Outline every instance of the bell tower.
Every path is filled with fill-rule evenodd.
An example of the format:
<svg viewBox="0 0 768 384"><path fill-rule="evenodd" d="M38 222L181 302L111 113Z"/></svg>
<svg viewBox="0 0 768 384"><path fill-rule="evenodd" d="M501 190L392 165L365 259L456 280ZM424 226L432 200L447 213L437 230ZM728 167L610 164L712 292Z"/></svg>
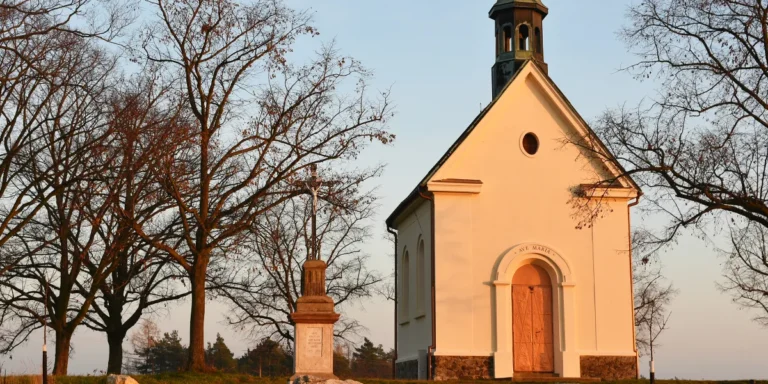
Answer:
<svg viewBox="0 0 768 384"><path fill-rule="evenodd" d="M539 0L498 0L489 13L489 17L495 21L496 41L496 61L492 71L492 89L494 98L500 93L520 66L527 60L535 60L546 72L547 66L544 60L544 46L543 21L548 13L548 8Z"/></svg>

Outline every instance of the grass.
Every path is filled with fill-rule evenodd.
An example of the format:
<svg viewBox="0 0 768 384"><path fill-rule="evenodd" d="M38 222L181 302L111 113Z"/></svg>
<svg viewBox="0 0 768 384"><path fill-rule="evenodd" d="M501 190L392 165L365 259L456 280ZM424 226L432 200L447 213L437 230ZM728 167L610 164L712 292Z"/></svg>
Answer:
<svg viewBox="0 0 768 384"><path fill-rule="evenodd" d="M684 380L680 379L668 380L660 380L656 379L656 384L750 384L750 380ZM366 379L355 379L365 384L425 384L425 381L407 380ZM512 382L508 379L502 379L498 380L465 380L438 382L448 384L498 384L502 383L527 384L524 382ZM651 382L645 378L640 380L603 381L598 384L648 384ZM768 384L767 380L756 380L754 384ZM563 379L561 383L568 383L568 379ZM541 383L527 383L530 384L543 384Z"/></svg>
<svg viewBox="0 0 768 384"><path fill-rule="evenodd" d="M228 374L214 373L202 374L180 373L166 373L168 374L148 375L139 375L131 376L141 384L180 384L185 383L196 384L286 384L288 378L261 378L254 376L239 374ZM106 376L69 376L55 377L49 376L49 384L106 384ZM39 376L10 376L5 379L0 378L0 384L42 384L42 378Z"/></svg>
<svg viewBox="0 0 768 384"><path fill-rule="evenodd" d="M239 374L210 373L206 374L176 373L168 373L168 374L132 376L141 384L246 384L250 383L257 384L283 384L287 383L287 378L261 378L254 376ZM66 377L49 377L49 384L106 384L106 376L68 376ZM749 380L717 381L687 380L656 380L657 384L749 384ZM42 384L41 376L10 376L6 378L0 378L0 384ZM355 379L365 384L424 384L424 381L406 380L366 379ZM505 380L462 380L445 382L447 384L494 384L509 381ZM648 384L649 380L624 380L626 381L601 382L607 384ZM768 381L756 381L755 384L768 384Z"/></svg>

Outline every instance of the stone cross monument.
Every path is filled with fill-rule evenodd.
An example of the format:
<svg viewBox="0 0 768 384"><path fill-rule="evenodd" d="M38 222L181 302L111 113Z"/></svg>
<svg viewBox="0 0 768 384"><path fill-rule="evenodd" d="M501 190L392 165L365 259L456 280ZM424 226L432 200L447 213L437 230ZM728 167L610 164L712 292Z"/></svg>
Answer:
<svg viewBox="0 0 768 384"><path fill-rule="evenodd" d="M291 318L295 326L294 369L294 374L291 381L304 376L313 376L328 379L338 379L333 373L333 328L340 315L334 312L334 301L326 293L326 263L319 259L317 251L316 226L317 196L322 181L318 178L316 168L312 166L312 176L305 184L305 188L312 194L313 198L311 253L303 266L302 275L302 295L297 301L295 312L291 313Z"/></svg>

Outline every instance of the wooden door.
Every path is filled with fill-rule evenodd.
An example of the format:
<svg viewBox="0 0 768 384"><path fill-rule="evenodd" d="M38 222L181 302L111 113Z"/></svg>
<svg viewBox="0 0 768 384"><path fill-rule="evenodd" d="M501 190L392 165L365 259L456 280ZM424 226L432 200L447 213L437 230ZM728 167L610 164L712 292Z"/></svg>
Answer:
<svg viewBox="0 0 768 384"><path fill-rule="evenodd" d="M533 367L535 372L554 372L553 327L552 302L552 290L551 286L535 286L532 292L533 343Z"/></svg>
<svg viewBox="0 0 768 384"><path fill-rule="evenodd" d="M533 326L532 303L532 295L528 286L520 285L513 285L512 289L513 295L513 332L514 370L518 372L534 372L533 353Z"/></svg>
<svg viewBox="0 0 768 384"><path fill-rule="evenodd" d="M541 268L533 265L527 265L520 268L516 273L513 279L512 291L514 368L515 372L554 372L554 366L552 296L552 289L549 277Z"/></svg>

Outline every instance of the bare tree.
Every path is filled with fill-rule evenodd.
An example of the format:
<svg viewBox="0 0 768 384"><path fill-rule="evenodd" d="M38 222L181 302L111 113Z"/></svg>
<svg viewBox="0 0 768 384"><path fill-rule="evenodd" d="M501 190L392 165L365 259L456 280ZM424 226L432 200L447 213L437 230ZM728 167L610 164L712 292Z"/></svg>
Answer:
<svg viewBox="0 0 768 384"><path fill-rule="evenodd" d="M40 169L35 187L18 176L35 158L30 151L41 138L46 118L51 117L45 113L50 104L57 102L51 99L65 86L71 86L74 78L61 72L73 69L66 60L72 59L71 52L85 52L77 47L81 40L88 39L112 40L130 21L132 13L126 10L124 2L114 1L107 6L97 5L91 0L36 0L32 1L5 1L0 4L0 108L2 112L0 123L0 227L0 248L4 247L43 207L46 202L61 190L48 186L41 188L40 180L52 180L50 176L51 169ZM13 252L0 252L0 275L14 266L19 259L12 257Z"/></svg>
<svg viewBox="0 0 768 384"><path fill-rule="evenodd" d="M726 252L726 260L724 264L724 272L725 280L719 287L731 295L734 302L744 308L756 310L757 314L753 320L764 326L768 326L768 242L768 228L758 224L749 223L741 227L730 231L731 249Z"/></svg>
<svg viewBox="0 0 768 384"><path fill-rule="evenodd" d="M633 243L634 247L632 257L634 292L634 304L636 335L636 344L641 354L652 354L655 341L666 328L666 324L669 317L669 305L678 292L671 283L667 283L661 271L660 262L656 256L652 246L648 246L645 237L647 233L636 230L633 234Z"/></svg>
<svg viewBox="0 0 768 384"><path fill-rule="evenodd" d="M72 334L85 317L99 286L114 268L115 252L99 243L96 230L108 212L114 198L105 187L100 175L111 160L104 148L110 132L103 116L104 97L110 85L108 78L115 68L115 59L81 38L74 38L65 53L56 58L67 63L61 71L60 85L41 111L41 136L22 152L33 159L25 162L17 176L37 196L45 195L48 189L59 191L42 203L39 211L14 238L18 243L19 262L0 279L0 306L14 317L6 317L2 327L12 336L0 347L5 353L27 339L30 332L47 322L57 336L53 374L66 374ZM87 280L82 277L88 268L93 271ZM78 302L77 295L85 298Z"/></svg>
<svg viewBox="0 0 768 384"><path fill-rule="evenodd" d="M660 248L673 243L685 229L701 234L731 233L734 256L726 269L731 284L725 285L737 296L750 296L762 281L750 266L756 259L745 257L743 246L751 247L756 239L743 243L743 234L753 231L752 226L768 227L768 40L768 8L762 1L712 0L642 0L629 9L630 24L620 33L640 61L625 69L642 79L651 78L659 84L658 96L634 108L621 108L607 111L594 125L596 136L574 141L589 156L602 162L613 162L610 152L625 171L621 176L631 175L645 191L642 207L646 212L661 214L668 219L667 226L644 238L650 245ZM754 307L755 301L737 299L738 303ZM609 151L603 151L598 136ZM747 273L742 279L732 273Z"/></svg>
<svg viewBox="0 0 768 384"><path fill-rule="evenodd" d="M369 141L389 142L393 138L382 127L390 112L386 96L370 101L365 79L370 75L356 60L340 56L331 48L323 50L317 59L304 66L290 65L286 56L297 36L316 34L306 14L287 9L280 0L258 0L246 4L231 0L210 0L194 2L183 0L157 0L152 2L159 21L145 30L141 50L146 60L165 67L169 79L187 102L187 108L194 117L195 136L185 151L178 151L175 166L161 178L164 190L173 200L183 228L180 245L159 237L150 226L134 222L134 229L153 246L168 253L185 272L191 283L190 350L188 368L194 371L205 370L204 329L207 279L210 265L236 248L254 222L269 210L302 193L293 186L292 179L310 165L338 159L355 159ZM171 171L178 168L188 169L193 165L197 172L191 179Z"/></svg>
<svg viewBox="0 0 768 384"><path fill-rule="evenodd" d="M649 355L650 361L650 380L655 383L655 369L654 352L659 346L657 340L666 329L671 313L668 308L672 300L678 292L671 283L667 283L661 271L661 266L657 256L658 248L653 241L648 241L647 237L652 235L642 230L637 230L632 233L632 262L636 345L641 355Z"/></svg>
<svg viewBox="0 0 768 384"><path fill-rule="evenodd" d="M311 252L311 227L312 205L310 199L301 198L291 200L269 211L253 224L248 239L244 241L241 256L231 259L231 265L222 266L230 271L241 271L220 284L213 284L219 287L218 292L233 307L228 319L231 325L240 328L249 328L253 333L280 342L291 350L293 346L293 324L289 315L295 311L297 301L301 294L301 281L303 263ZM344 192L334 191L332 200L321 200L318 207L317 234L319 255L328 265L326 281L328 295L333 299L336 306L341 307L355 303L376 293L378 285L384 280L376 272L367 269L368 257L359 247L370 238L370 221L373 211L375 200L370 194L357 195L356 176L349 179L355 183L341 187ZM343 317L334 329L334 336L340 340L348 340L359 335L362 326L353 318Z"/></svg>
<svg viewBox="0 0 768 384"><path fill-rule="evenodd" d="M14 43L32 40L36 38L59 34L65 34L83 38L93 37L108 41L118 37L124 28L129 25L135 15L131 11L136 9L136 2L120 1L102 2L91 0L8 0L0 3L0 49L15 52L31 64L38 56L27 56L13 49Z"/></svg>
<svg viewBox="0 0 768 384"><path fill-rule="evenodd" d="M659 313L659 310L663 310L663 307L659 307L652 301L649 311L649 318L654 319L647 324L647 335L650 364L650 379L651 383L655 383L655 363L654 348L659 346L657 340L662 333L668 328L667 326L669 319L671 316L671 312L664 317L663 314Z"/></svg>
<svg viewBox="0 0 768 384"><path fill-rule="evenodd" d="M376 289L377 294L386 300L391 301L397 305L396 289L395 285L396 279L396 274L394 268L395 263L393 262L392 272L383 281ZM394 235L390 233L386 233L383 238L389 243L389 257L394 259L396 256L394 251L395 247L396 239Z"/></svg>
<svg viewBox="0 0 768 384"><path fill-rule="evenodd" d="M188 116L184 116L180 102L170 103L166 95L170 90L161 87L153 68L144 68L141 73L123 82L127 87L116 92L110 103L111 110L108 116L111 136L109 152L112 163L101 176L110 195L115 196L112 207L97 229L97 236L101 244L116 253L118 266L99 288L97 296L91 306L92 311L87 315L84 324L94 330L106 333L109 346L108 373L120 373L122 369L123 342L130 329L155 306L187 296L188 290L179 284L182 274L165 253L151 246L134 233L131 227L131 221L161 223L157 218L163 216L172 204L156 182L153 170L171 159L176 147L189 138ZM165 220L166 234L180 229L177 220ZM93 265L89 265L88 273L99 274Z"/></svg>
<svg viewBox="0 0 768 384"><path fill-rule="evenodd" d="M149 319L143 319L139 325L139 327L130 335L130 343L133 349L133 353L135 356L135 360L131 366L132 368L142 366L150 368L149 354L148 351L156 345L158 340L161 338L161 333L159 328L155 322ZM143 357L144 361L137 361Z"/></svg>

